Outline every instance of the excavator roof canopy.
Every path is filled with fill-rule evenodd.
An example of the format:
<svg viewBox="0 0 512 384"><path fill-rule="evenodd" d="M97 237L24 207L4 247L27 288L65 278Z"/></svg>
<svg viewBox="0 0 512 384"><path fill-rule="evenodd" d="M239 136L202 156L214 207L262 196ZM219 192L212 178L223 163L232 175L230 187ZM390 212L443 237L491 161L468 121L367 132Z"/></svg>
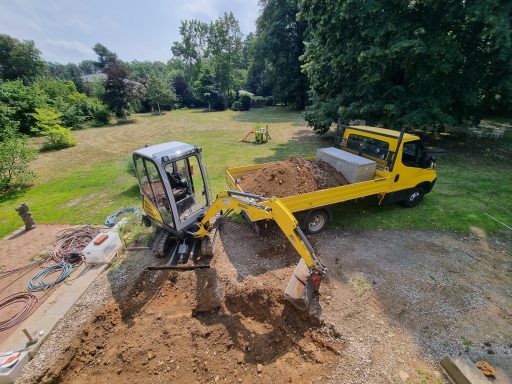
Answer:
<svg viewBox="0 0 512 384"><path fill-rule="evenodd" d="M182 142L174 141L172 142L162 143L151 146L145 147L135 151L135 154L151 159L158 164L164 164L175 159L184 157L197 152L202 149L193 145L184 143Z"/></svg>

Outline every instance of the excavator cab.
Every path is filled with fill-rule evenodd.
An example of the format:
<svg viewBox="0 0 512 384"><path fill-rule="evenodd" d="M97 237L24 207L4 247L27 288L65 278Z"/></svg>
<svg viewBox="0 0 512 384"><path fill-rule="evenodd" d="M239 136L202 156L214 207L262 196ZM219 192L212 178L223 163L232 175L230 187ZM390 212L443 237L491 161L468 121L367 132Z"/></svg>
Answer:
<svg viewBox="0 0 512 384"><path fill-rule="evenodd" d="M203 216L211 204L211 199L206 171L202 163L201 148L196 146L179 142L169 142L139 149L134 153L133 159L143 201L144 211L153 222L176 236L180 237Z"/></svg>

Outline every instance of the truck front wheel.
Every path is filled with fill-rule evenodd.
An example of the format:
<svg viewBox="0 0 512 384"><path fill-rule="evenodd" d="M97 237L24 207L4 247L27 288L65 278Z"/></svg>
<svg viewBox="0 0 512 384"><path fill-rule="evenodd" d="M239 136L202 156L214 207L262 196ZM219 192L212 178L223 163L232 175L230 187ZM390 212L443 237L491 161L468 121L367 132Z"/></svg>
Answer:
<svg viewBox="0 0 512 384"><path fill-rule="evenodd" d="M416 188L412 189L407 199L402 202L404 206L409 208L414 207L420 203L423 198L425 194L425 192L423 188Z"/></svg>

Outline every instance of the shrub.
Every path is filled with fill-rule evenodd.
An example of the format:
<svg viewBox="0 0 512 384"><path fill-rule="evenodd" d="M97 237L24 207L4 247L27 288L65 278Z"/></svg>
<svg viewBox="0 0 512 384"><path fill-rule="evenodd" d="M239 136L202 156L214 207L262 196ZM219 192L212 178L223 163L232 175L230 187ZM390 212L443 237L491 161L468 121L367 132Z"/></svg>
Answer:
<svg viewBox="0 0 512 384"><path fill-rule="evenodd" d="M250 109L251 103L251 98L249 95L245 94L244 94L240 96L240 109L238 110L245 111L246 111Z"/></svg>
<svg viewBox="0 0 512 384"><path fill-rule="evenodd" d="M76 141L71 134L71 129L61 126L61 118L62 114L53 108L36 108L36 112L32 115L36 120L36 128L34 131L40 135L46 137L46 140L43 144L41 150L45 151L70 147L76 145Z"/></svg>
<svg viewBox="0 0 512 384"><path fill-rule="evenodd" d="M17 128L14 124L7 126L4 131L0 133L0 191L4 191L16 185L24 185L31 181L36 175L30 170L29 165L30 161L34 160L36 156L35 151L27 146L26 137L16 132Z"/></svg>
<svg viewBox="0 0 512 384"><path fill-rule="evenodd" d="M233 102L233 104L231 106L231 110L236 111L240 111L241 109L241 102L237 100L238 101Z"/></svg>
<svg viewBox="0 0 512 384"><path fill-rule="evenodd" d="M97 103L93 112L94 119L93 122L94 127L95 126L102 126L107 125L110 121L111 116L111 112L109 110L100 100L94 99Z"/></svg>
<svg viewBox="0 0 512 384"><path fill-rule="evenodd" d="M211 99L211 108L217 111L222 111L226 109L226 105L224 100L223 97L217 94L212 94Z"/></svg>

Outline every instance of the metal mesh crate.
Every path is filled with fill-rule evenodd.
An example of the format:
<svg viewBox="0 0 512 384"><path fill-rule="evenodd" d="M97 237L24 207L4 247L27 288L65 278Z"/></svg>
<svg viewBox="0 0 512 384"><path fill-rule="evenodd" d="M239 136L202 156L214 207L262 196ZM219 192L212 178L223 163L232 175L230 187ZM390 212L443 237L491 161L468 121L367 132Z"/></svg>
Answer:
<svg viewBox="0 0 512 384"><path fill-rule="evenodd" d="M375 161L332 147L328 148L322 148L317 150L317 159L326 162L335 168L338 172L342 173L346 180L350 183L356 183L370 180L374 177L377 165Z"/></svg>

